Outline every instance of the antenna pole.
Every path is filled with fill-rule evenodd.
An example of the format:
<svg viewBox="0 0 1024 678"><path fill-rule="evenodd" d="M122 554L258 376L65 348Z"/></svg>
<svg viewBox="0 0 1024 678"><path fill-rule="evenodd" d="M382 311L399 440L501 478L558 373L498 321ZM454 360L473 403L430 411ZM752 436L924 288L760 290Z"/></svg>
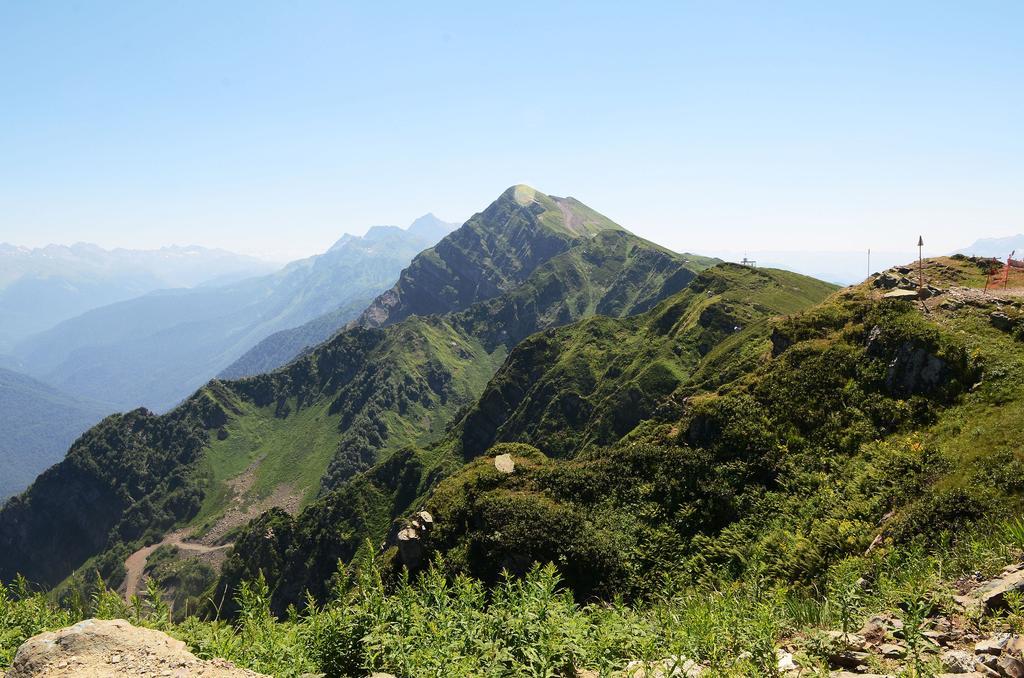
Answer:
<svg viewBox="0 0 1024 678"><path fill-rule="evenodd" d="M867 259L868 269L867 273L869 277L870 276L872 272L871 267L871 250L872 249L868 248L867 253Z"/></svg>
<svg viewBox="0 0 1024 678"><path fill-rule="evenodd" d="M923 298L923 236L919 236L919 240L918 244L919 250L919 298Z"/></svg>

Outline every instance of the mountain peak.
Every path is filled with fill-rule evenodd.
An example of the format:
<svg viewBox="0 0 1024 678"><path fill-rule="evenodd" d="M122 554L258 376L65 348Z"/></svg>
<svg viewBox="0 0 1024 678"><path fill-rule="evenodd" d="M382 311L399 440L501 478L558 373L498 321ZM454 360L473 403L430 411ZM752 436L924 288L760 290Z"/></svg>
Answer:
<svg viewBox="0 0 1024 678"><path fill-rule="evenodd" d="M504 195L507 195L521 205L526 206L536 201L536 197L539 192L532 187L525 184L518 184L508 188Z"/></svg>
<svg viewBox="0 0 1024 678"><path fill-rule="evenodd" d="M409 233L428 240L433 244L460 226L461 224L446 222L436 216L431 212L430 212L414 220L407 229Z"/></svg>
<svg viewBox="0 0 1024 678"><path fill-rule="evenodd" d="M546 194L526 184L518 184L510 187L504 191L496 202L513 202L520 207L529 209L540 223L550 230L572 237L591 237L603 230L626 230L610 219L572 197L562 197Z"/></svg>

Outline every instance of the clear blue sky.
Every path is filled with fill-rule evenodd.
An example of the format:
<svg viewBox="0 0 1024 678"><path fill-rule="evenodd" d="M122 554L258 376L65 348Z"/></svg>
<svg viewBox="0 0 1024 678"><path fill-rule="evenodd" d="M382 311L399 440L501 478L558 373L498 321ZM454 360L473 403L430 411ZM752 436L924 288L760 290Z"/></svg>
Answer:
<svg viewBox="0 0 1024 678"><path fill-rule="evenodd" d="M107 246L147 247L189 242L288 257L322 250L344 231L360 232L372 223L407 223L427 210L460 222L515 182L582 200L638 233L678 250L764 249L903 250L922 232L935 250L955 248L982 236L1024 232L1024 2L866 2L480 3L82 1L0 0L0 240L27 245L84 240Z"/></svg>

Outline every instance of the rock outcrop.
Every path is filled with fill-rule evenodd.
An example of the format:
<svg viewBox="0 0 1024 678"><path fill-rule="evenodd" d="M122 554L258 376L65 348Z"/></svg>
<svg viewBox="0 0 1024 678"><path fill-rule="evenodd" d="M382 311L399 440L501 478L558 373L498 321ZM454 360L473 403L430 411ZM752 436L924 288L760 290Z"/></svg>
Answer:
<svg viewBox="0 0 1024 678"><path fill-rule="evenodd" d="M957 601L967 609L976 611L991 612L1006 607L1006 594L1010 592L1017 592L1024 593L1024 564L1016 564L1007 567L1000 575L982 584L977 588L961 596L957 596Z"/></svg>
<svg viewBox="0 0 1024 678"><path fill-rule="evenodd" d="M124 620L104 620L90 619L57 631L44 633L32 637L20 647L5 678L122 678L126 676L142 676L182 678L259 678L265 675L239 668L224 659L201 660L187 650L185 643L158 631L137 627Z"/></svg>
<svg viewBox="0 0 1024 678"><path fill-rule="evenodd" d="M424 541L433 527L434 521L432 515L426 511L420 511L414 515L407 525L398 532L395 539L401 561L408 569L416 569L422 562L424 554Z"/></svg>

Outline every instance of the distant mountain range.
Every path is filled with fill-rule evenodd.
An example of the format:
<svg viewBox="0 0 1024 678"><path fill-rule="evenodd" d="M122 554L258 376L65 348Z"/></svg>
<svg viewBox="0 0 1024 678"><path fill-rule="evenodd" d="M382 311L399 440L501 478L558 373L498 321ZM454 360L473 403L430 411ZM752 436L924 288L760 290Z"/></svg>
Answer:
<svg viewBox="0 0 1024 678"><path fill-rule="evenodd" d="M284 365L308 349L327 340L360 314L374 298L372 294L365 297L353 297L333 310L314 318L299 326L279 331L263 339L219 374L219 378L234 379L270 371ZM385 244L403 240L410 236L422 243L424 248L437 242L459 225L442 221L429 213L411 223L405 235L399 228L392 226L376 226L371 228L363 238ZM330 249L335 251L345 248L349 243L358 240L355 236L345 235Z"/></svg>
<svg viewBox="0 0 1024 678"><path fill-rule="evenodd" d="M1014 236L978 239L971 245L956 252L961 254L1004 259L1012 252L1016 250L1016 258L1020 258L1024 253L1024 234L1019 234Z"/></svg>
<svg viewBox="0 0 1024 678"><path fill-rule="evenodd" d="M50 328L60 322L95 308L136 297L158 289L224 284L273 271L280 266L265 261L217 249L172 246L154 250L106 249L88 243L78 243L70 246L52 245L33 249L0 243L0 354L9 351L15 344L33 334Z"/></svg>
<svg viewBox="0 0 1024 678"><path fill-rule="evenodd" d="M278 272L223 285L161 290L89 311L18 343L12 353L24 371L77 397L112 404L121 409L143 406L159 411L170 407L245 354L251 348L275 332L299 326L322 315L350 309L333 318L339 327L356 316L367 300L391 285L412 258L456 226L427 215L406 229L390 226L373 227L362 237L346 235L323 254L290 263ZM271 363L292 358L285 350L267 359Z"/></svg>
<svg viewBox="0 0 1024 678"><path fill-rule="evenodd" d="M24 490L40 472L61 460L71 443L82 433L112 411L100 405L77 399L29 377L0 367L0 416L3 420L0 430L0 505L10 496Z"/></svg>

